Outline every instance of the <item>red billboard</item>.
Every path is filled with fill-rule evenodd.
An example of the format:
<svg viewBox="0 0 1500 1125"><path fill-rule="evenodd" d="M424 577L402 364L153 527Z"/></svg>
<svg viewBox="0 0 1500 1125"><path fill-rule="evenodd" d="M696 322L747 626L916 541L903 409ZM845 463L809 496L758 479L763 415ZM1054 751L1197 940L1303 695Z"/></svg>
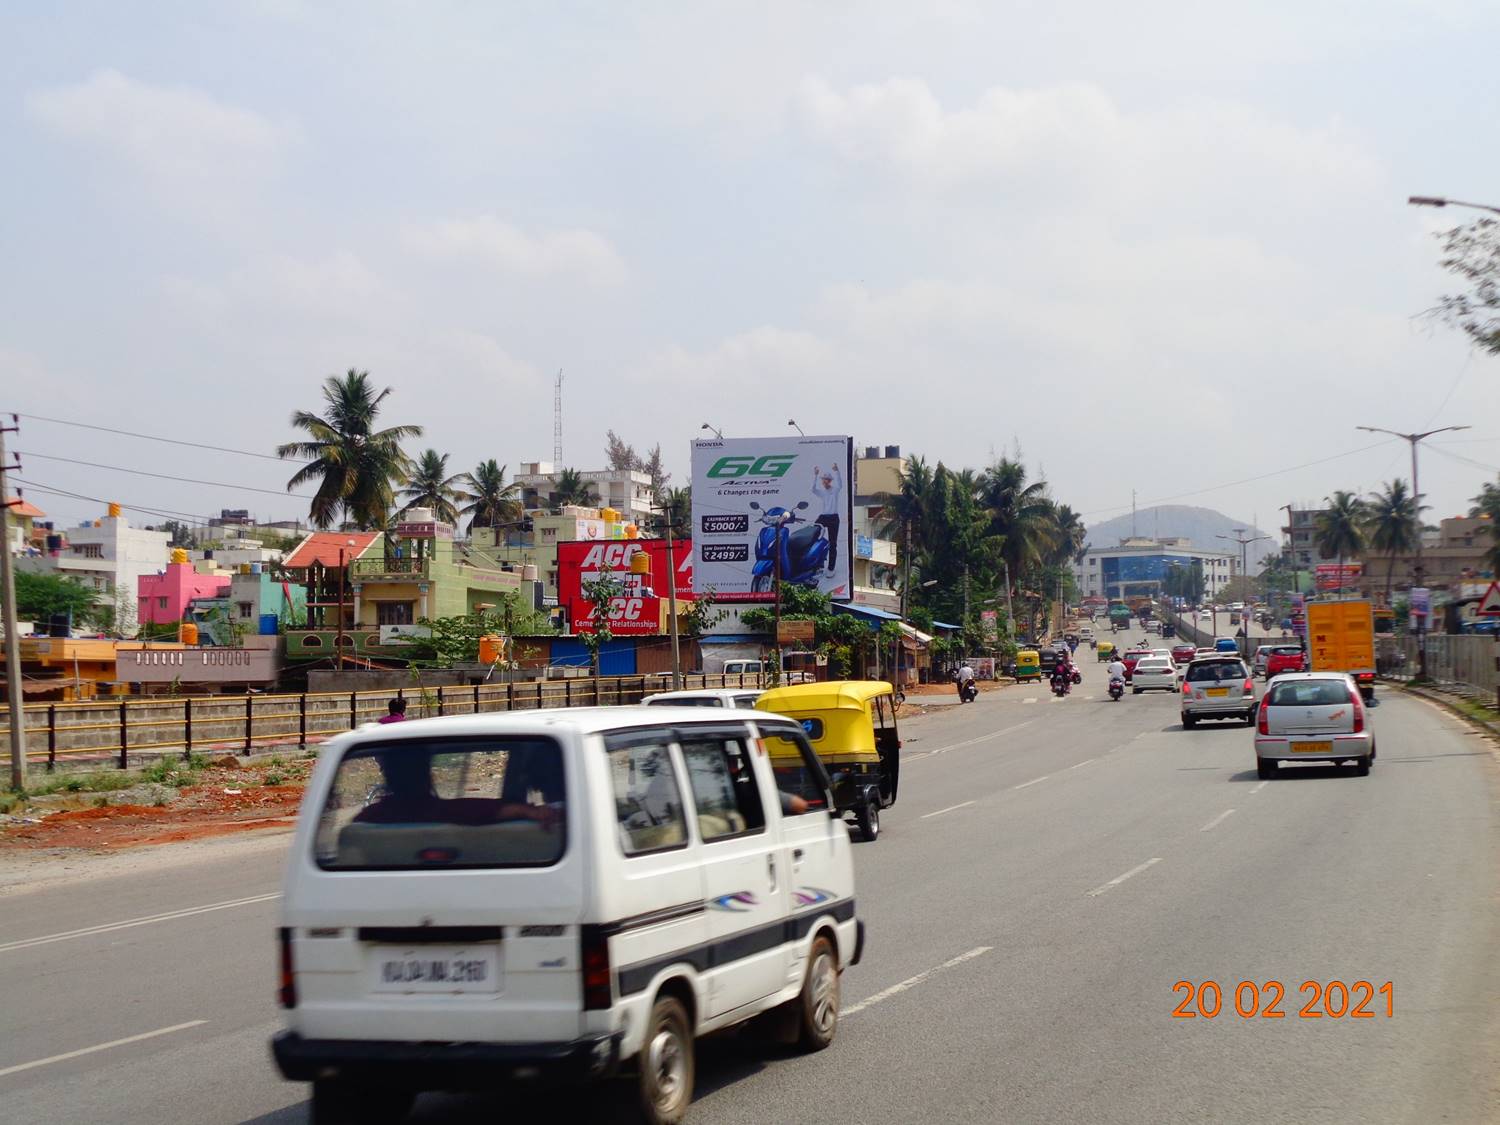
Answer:
<svg viewBox="0 0 1500 1125"><path fill-rule="evenodd" d="M654 635L664 633L668 604L666 600L650 597L618 597L611 600L608 625L611 633L616 636ZM593 633L592 604L580 599L568 603L572 633Z"/></svg>
<svg viewBox="0 0 1500 1125"><path fill-rule="evenodd" d="M583 601L582 583L605 572L613 574L624 581L630 573L630 560L636 553L645 552L651 560L650 572L642 586L664 599L669 593L668 583L667 541L663 539L562 542L557 545L558 600L560 605L568 606ZM692 546L689 540L679 539L672 544L677 571L675 586L678 599L692 598Z"/></svg>
<svg viewBox="0 0 1500 1125"><path fill-rule="evenodd" d="M1346 563L1341 566L1336 563L1320 563L1315 565L1315 579L1318 590L1333 590L1349 586L1357 586L1363 575L1363 565L1359 563Z"/></svg>

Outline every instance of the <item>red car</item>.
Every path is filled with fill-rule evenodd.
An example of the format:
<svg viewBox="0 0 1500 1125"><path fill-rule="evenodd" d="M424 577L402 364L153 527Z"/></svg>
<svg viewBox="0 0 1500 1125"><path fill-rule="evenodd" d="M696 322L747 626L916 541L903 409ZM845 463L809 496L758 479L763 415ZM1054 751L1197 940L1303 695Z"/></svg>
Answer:
<svg viewBox="0 0 1500 1125"><path fill-rule="evenodd" d="M1174 664L1188 664L1196 657L1196 647L1191 644L1182 644L1173 647L1171 653Z"/></svg>
<svg viewBox="0 0 1500 1125"><path fill-rule="evenodd" d="M1299 646L1279 646L1271 649L1266 661L1265 676L1267 681L1282 673L1305 671L1305 655Z"/></svg>
<svg viewBox="0 0 1500 1125"><path fill-rule="evenodd" d="M1120 654L1120 658L1125 667L1125 679L1127 683L1132 681L1135 665L1142 658L1151 654L1149 649L1133 649Z"/></svg>

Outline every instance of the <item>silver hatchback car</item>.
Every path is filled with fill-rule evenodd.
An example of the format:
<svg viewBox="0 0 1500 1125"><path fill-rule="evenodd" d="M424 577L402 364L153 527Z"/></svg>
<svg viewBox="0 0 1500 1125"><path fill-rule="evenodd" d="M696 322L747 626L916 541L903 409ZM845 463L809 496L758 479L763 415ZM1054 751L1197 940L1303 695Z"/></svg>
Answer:
<svg viewBox="0 0 1500 1125"><path fill-rule="evenodd" d="M1376 742L1366 708L1354 679L1345 673L1287 673L1277 677L1262 701L1254 740L1258 774L1262 779L1276 776L1280 761L1354 762L1358 776L1367 776L1376 755Z"/></svg>
<svg viewBox="0 0 1500 1125"><path fill-rule="evenodd" d="M1246 665L1237 655L1226 654L1196 658L1187 667L1181 690L1181 718L1184 729L1192 729L1200 719L1238 719L1248 725L1254 722L1256 710L1254 682Z"/></svg>

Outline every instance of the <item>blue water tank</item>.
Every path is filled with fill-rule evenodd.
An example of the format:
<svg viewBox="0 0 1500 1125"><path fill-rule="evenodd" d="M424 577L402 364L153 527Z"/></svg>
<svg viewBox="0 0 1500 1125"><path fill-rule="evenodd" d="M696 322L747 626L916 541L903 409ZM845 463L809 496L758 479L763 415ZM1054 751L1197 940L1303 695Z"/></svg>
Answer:
<svg viewBox="0 0 1500 1125"><path fill-rule="evenodd" d="M278 615L274 613L266 613L259 616L259 634L265 636L273 636L279 634L279 622Z"/></svg>

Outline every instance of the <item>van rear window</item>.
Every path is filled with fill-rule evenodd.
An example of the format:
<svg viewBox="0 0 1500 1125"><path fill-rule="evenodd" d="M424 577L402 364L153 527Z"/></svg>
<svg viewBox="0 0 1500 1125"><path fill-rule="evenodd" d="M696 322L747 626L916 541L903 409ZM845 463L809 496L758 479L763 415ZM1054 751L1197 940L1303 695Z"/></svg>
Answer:
<svg viewBox="0 0 1500 1125"><path fill-rule="evenodd" d="M360 747L343 756L319 820L315 843L316 862L327 870L394 870L483 868L550 865L562 857L566 841L567 805L561 749L553 739L527 737L405 740Z"/></svg>
<svg viewBox="0 0 1500 1125"><path fill-rule="evenodd" d="M1247 678L1248 672L1240 661L1197 661L1190 665L1185 679L1189 682L1219 682Z"/></svg>

